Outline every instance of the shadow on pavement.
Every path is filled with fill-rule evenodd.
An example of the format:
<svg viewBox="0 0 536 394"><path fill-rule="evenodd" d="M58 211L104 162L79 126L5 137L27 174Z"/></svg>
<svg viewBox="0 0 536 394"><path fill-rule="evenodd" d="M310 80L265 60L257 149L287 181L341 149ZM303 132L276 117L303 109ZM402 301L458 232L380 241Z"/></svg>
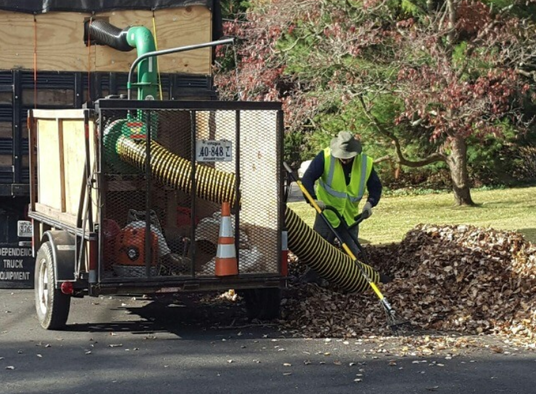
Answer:
<svg viewBox="0 0 536 394"><path fill-rule="evenodd" d="M195 294L195 293L161 297L157 300L139 302L140 306L130 305L109 309L115 314L124 312L127 317L122 321L105 322L97 323L68 324L65 330L75 332L128 332L133 334L148 335L161 332L167 332L184 338L191 337L199 338L200 334L212 337L230 330L238 330L246 328L253 333L253 337L261 337L267 332L277 332L277 322L248 320L242 301L217 300L217 295L211 298L204 294Z"/></svg>

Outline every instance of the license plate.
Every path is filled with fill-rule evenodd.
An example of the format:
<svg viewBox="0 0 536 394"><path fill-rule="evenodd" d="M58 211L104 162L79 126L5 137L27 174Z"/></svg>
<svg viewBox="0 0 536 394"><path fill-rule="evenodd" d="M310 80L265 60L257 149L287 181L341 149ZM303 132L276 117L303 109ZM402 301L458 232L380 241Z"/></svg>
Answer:
<svg viewBox="0 0 536 394"><path fill-rule="evenodd" d="M29 221L19 220L17 223L17 236L20 237L32 237L32 223Z"/></svg>
<svg viewBox="0 0 536 394"><path fill-rule="evenodd" d="M196 160L199 162L207 162L226 161L224 162L232 161L232 142L227 140L196 140Z"/></svg>

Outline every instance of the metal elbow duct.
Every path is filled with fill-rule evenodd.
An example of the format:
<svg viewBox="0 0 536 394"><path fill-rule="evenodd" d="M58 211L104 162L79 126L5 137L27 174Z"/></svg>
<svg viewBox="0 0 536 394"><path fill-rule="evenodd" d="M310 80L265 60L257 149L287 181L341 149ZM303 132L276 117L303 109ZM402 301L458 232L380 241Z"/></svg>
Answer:
<svg viewBox="0 0 536 394"><path fill-rule="evenodd" d="M106 45L121 51L129 51L136 47L138 57L156 50L154 38L150 30L143 26L128 27L124 29L120 29L112 25L106 21L97 19L91 22L88 27L89 36L100 44ZM138 100L153 99L157 98L158 88L158 80L156 62L156 57L151 56L141 61L138 66L138 80L136 84L138 88Z"/></svg>
<svg viewBox="0 0 536 394"><path fill-rule="evenodd" d="M138 100L153 99L157 99L158 87L157 69L156 62L156 57L152 56L142 60L138 66L138 80L137 84L138 88ZM156 48L153 35L148 29L142 26L128 28L127 38L127 42L132 46L137 48L137 53L139 57L149 52L154 52Z"/></svg>

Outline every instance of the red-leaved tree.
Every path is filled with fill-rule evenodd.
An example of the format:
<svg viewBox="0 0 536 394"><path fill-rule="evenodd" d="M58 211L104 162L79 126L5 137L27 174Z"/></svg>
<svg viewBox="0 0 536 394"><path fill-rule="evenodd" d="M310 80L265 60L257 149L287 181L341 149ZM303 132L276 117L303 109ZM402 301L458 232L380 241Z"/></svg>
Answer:
<svg viewBox="0 0 536 394"><path fill-rule="evenodd" d="M534 90L536 83L536 42L533 22L518 12L530 6L512 1L502 8L490 6L482 1L454 0L396 2L381 0L356 1L352 0L271 0L251 8L243 20L226 23L227 33L239 37L242 41L237 50L238 72L219 73L217 81L224 96L254 100L281 100L284 106L288 133L299 133L328 126L322 117L329 113L342 116L357 107L377 133L394 146L393 159L402 165L417 167L440 161L446 162L450 172L456 204L472 206L467 158L467 145L472 139L501 138L505 126L521 131L530 126L532 120L524 115L524 101L535 101ZM430 141L425 156L409 155L403 144L417 133ZM380 114L386 96L395 105L396 113L390 117Z"/></svg>

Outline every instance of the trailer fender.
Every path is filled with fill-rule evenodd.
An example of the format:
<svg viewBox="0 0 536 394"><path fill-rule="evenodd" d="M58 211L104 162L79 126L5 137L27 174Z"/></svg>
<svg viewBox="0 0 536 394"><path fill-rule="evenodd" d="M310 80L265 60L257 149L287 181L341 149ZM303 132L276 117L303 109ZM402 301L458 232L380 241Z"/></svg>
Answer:
<svg viewBox="0 0 536 394"><path fill-rule="evenodd" d="M52 247L52 255L54 264L56 284L68 281L75 281L75 265L76 261L75 254L75 237L66 231L56 230L45 231L43 235L43 242L49 241Z"/></svg>

